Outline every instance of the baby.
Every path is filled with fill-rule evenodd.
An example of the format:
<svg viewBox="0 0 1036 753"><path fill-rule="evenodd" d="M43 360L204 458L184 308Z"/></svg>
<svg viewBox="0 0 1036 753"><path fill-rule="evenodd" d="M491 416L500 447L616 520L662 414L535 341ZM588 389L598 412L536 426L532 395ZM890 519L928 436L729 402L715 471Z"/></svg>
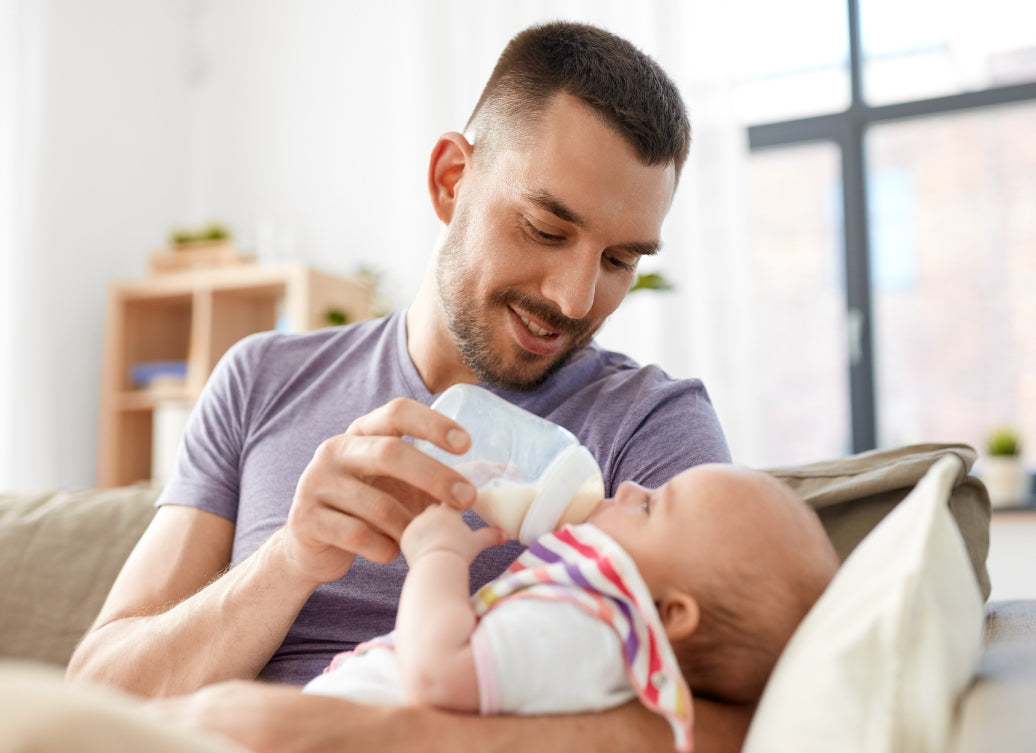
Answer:
<svg viewBox="0 0 1036 753"><path fill-rule="evenodd" d="M505 539L498 528L469 529L457 512L445 506L430 506L407 526L400 545L410 567L401 595L395 632L337 656L328 669L305 687L306 692L340 696L363 702L404 703L483 713L568 713L609 708L635 698L670 721L678 750L691 749L691 687L696 694L727 702L757 702L784 645L835 574L839 561L815 513L786 486L764 473L729 465L704 465L687 470L654 491L626 482L587 521L541 537L503 574L470 597L468 569L478 552Z"/></svg>

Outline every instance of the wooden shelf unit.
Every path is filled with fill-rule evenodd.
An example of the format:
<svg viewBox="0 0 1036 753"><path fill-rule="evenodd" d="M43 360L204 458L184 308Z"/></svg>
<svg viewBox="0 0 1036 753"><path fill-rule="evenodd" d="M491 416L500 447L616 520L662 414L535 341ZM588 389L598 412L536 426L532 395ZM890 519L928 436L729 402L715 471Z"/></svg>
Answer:
<svg viewBox="0 0 1036 753"><path fill-rule="evenodd" d="M249 265L191 270L112 282L107 295L100 392L97 485L105 488L151 480L152 415L162 401L194 403L219 359L235 342L252 333L278 328L299 332L325 327L329 309L344 310L350 323L370 316L370 297L367 289L356 281L301 265L265 266ZM131 366L144 362L187 361L187 376L184 382L141 388L132 385Z"/></svg>

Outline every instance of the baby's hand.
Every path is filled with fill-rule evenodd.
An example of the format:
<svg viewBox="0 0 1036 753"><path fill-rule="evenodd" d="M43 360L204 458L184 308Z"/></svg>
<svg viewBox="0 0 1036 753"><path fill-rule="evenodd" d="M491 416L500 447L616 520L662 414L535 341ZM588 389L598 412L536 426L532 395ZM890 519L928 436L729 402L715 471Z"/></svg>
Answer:
<svg viewBox="0 0 1036 753"><path fill-rule="evenodd" d="M400 546L410 567L420 557L432 551L447 551L455 553L469 563L484 549L507 542L507 537L501 529L494 527L485 527L472 531L463 519L461 512L442 504L434 504L429 506L408 524L401 537Z"/></svg>

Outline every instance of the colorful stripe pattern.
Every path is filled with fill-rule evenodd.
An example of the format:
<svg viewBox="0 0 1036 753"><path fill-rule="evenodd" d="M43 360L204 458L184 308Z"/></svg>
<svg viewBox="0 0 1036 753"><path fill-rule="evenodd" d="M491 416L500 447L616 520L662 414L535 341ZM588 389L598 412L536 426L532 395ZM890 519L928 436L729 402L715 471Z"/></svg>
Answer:
<svg viewBox="0 0 1036 753"><path fill-rule="evenodd" d="M668 720L672 727L678 751L692 750L692 707L690 691L682 675L647 587L631 559L616 542L593 525L582 524L565 528L540 538L514 562L506 573L482 587L473 598L474 609L479 617L504 600L518 598L561 600L574 604L612 627L622 644L627 673L643 704Z"/></svg>

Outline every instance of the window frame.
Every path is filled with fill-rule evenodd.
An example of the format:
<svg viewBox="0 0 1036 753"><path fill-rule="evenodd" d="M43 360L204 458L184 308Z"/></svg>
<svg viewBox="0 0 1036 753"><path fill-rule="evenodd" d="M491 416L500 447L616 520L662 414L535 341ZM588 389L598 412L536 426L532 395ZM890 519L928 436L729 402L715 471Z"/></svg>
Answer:
<svg viewBox="0 0 1036 753"><path fill-rule="evenodd" d="M863 94L863 60L859 0L847 0L849 47L850 105L842 112L747 126L749 152L800 145L820 141L833 142L840 150L842 179L844 266L846 291L848 352L850 356L849 371L851 446L854 453L876 448L878 435L871 303L869 215L865 140L867 131L871 126L892 121L947 114L1036 100L1036 82L1007 85L943 96L874 106L867 104Z"/></svg>

